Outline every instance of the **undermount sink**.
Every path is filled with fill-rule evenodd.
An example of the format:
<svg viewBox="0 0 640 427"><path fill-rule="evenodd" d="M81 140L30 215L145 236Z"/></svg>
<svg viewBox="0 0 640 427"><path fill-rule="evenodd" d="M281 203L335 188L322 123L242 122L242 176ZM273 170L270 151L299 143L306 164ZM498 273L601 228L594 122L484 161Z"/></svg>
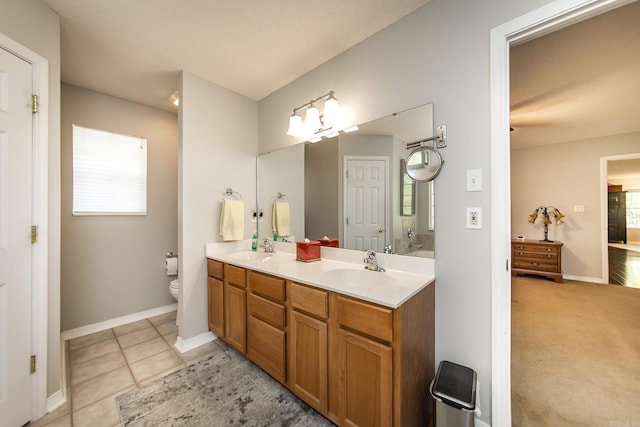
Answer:
<svg viewBox="0 0 640 427"><path fill-rule="evenodd" d="M265 260L271 257L274 253L265 252L241 251L242 252L237 252L229 254L229 257L234 259L241 260Z"/></svg>
<svg viewBox="0 0 640 427"><path fill-rule="evenodd" d="M324 275L327 279L337 284L360 288L369 288L377 286L391 285L396 282L394 278L383 272L377 272L368 270L364 268L360 269L350 268L346 268L342 269L336 269L325 272Z"/></svg>

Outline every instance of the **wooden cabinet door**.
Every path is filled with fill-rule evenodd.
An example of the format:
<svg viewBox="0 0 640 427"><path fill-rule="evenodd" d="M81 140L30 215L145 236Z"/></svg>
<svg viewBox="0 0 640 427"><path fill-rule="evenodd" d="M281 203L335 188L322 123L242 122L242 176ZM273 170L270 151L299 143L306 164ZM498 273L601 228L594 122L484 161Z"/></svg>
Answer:
<svg viewBox="0 0 640 427"><path fill-rule="evenodd" d="M255 317L250 315L247 320L248 336L248 349L247 356L257 365L281 383L286 383L286 350L285 331L275 327Z"/></svg>
<svg viewBox="0 0 640 427"><path fill-rule="evenodd" d="M224 286L224 340L230 345L240 352L246 355L246 291L232 285L226 284Z"/></svg>
<svg viewBox="0 0 640 427"><path fill-rule="evenodd" d="M290 320L290 349L291 353L289 371L290 385L295 393L310 405L323 414L327 412L327 323L321 321L292 310Z"/></svg>
<svg viewBox="0 0 640 427"><path fill-rule="evenodd" d="M224 291L223 293L224 286L222 281L212 277L208 277L208 325L210 330L220 338L224 338L224 318L223 305Z"/></svg>
<svg viewBox="0 0 640 427"><path fill-rule="evenodd" d="M341 425L350 426L384 427L392 425L392 409L393 387L392 378L393 360L391 347L384 345L340 328L338 334L338 352L340 369L339 392L339 417Z"/></svg>

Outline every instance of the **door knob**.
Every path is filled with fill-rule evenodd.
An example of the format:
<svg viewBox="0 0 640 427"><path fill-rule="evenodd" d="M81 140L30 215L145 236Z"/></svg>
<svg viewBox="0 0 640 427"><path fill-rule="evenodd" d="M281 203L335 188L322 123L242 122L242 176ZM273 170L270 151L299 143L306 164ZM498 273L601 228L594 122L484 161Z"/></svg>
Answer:
<svg viewBox="0 0 640 427"><path fill-rule="evenodd" d="M384 229L383 228L379 228L377 229L378 233L383 233L384 231Z"/></svg>

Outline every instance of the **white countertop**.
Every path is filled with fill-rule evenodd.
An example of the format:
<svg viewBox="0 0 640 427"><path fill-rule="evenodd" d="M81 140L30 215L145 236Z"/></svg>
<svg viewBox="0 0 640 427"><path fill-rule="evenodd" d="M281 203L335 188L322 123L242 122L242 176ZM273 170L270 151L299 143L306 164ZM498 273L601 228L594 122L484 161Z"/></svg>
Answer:
<svg viewBox="0 0 640 427"><path fill-rule="evenodd" d="M238 259L238 252L250 252L251 240L245 240L240 242L218 243L206 244L206 257L245 268L285 278L290 280L347 295L392 308L398 307L422 289L435 281L433 259L384 254L377 254L379 264L385 268L387 272L376 272L365 270L363 261L365 254L361 251L322 247L321 260L312 262L300 262L295 259L295 243L272 242L276 252L264 259ZM353 274L357 276L353 283L346 283L332 278L328 271L346 269L348 274ZM370 280L366 280L368 274L372 275ZM261 247L257 251L264 251Z"/></svg>

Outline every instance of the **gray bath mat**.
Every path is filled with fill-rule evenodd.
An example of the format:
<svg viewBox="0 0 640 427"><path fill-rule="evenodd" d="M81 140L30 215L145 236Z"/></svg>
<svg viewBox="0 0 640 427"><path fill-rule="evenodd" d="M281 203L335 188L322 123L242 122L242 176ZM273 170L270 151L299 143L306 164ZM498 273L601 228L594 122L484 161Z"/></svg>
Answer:
<svg viewBox="0 0 640 427"><path fill-rule="evenodd" d="M247 359L232 349L227 347L211 357L167 376L147 385L116 398L116 403L123 426L324 426L334 425Z"/></svg>

